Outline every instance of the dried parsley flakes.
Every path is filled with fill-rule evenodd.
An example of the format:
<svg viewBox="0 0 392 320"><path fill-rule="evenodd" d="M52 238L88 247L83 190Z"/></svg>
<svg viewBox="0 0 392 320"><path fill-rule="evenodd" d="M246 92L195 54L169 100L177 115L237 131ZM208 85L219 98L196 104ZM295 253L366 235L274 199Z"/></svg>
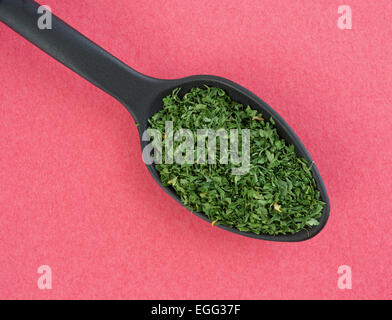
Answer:
<svg viewBox="0 0 392 320"><path fill-rule="evenodd" d="M238 129L240 133L239 143L241 151L241 131L249 129L250 135L250 164L246 174L234 175L231 170L239 165L230 163L201 164L196 162L191 164L165 163L155 164L163 185L172 187L189 210L205 213L213 221L212 225L223 224L242 231L274 235L295 233L318 224L324 204L320 199L320 195L306 160L298 157L294 151L294 146L286 144L285 140L280 138L275 128L273 119L265 120L259 112L232 100L223 89L205 86L205 88L193 88L180 99L179 88L163 99L164 108L149 120L150 128L160 130L163 147L168 139L165 135L165 123L171 121L175 130L181 128L190 129L196 139L198 129ZM217 138L217 150L223 145ZM161 155L165 160L165 147ZM195 160L198 155L194 152Z"/></svg>

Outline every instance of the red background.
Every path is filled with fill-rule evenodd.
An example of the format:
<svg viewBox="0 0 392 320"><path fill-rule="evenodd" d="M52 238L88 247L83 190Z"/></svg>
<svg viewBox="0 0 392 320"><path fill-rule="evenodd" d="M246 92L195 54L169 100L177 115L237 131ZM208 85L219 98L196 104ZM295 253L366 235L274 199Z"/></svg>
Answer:
<svg viewBox="0 0 392 320"><path fill-rule="evenodd" d="M73 1L45 0L54 13L138 71L155 77L173 78L206 73L226 77L250 89L277 110L299 136L311 154L325 182L331 201L331 217L325 229L312 240L300 243L273 243L241 237L211 226L182 208L155 183L142 161L137 129L131 117L122 105L52 59L3 25L0 32L0 298L60 299L65 298L193 299L328 298L345 299L368 298L392 298L391 278L392 220L391 181L392 133L392 4L391 0L309 1L298 0L192 1ZM49 264L53 273L53 289L44 291L37 288L37 267ZM353 30L341 30L337 27L338 5L351 5L353 15ZM349 265L352 269L352 290L340 290L337 286L339 265Z"/></svg>

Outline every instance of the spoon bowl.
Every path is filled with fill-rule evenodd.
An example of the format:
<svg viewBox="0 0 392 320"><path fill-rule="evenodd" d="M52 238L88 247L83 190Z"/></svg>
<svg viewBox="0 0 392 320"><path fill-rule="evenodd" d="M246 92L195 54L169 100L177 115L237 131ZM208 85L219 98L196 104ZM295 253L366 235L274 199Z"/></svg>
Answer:
<svg viewBox="0 0 392 320"><path fill-rule="evenodd" d="M321 231L328 219L330 207L327 192L318 170L311 157L298 137L279 114L253 93L241 86L227 79L210 75L200 75L170 80L158 79L146 76L134 70L88 39L53 14L51 29L40 29L37 24L40 15L38 12L39 4L33 1L25 0L0 0L0 20L32 43L57 60L93 84L106 92L123 104L137 122L142 149L149 143L141 139L143 133L148 127L148 119L163 108L162 99L180 86L182 94L194 87L212 86L224 89L232 99L259 111L267 119L273 117L278 134L289 144L293 145L298 156L304 158L308 163L312 164L311 171L322 200L325 204L322 212L322 216L319 220L320 224L307 230L303 230L295 234L278 235L258 234L243 231L223 225L216 226L234 233L253 238L273 241L290 242L303 241L311 238ZM164 186L154 165L147 165L149 172L156 181L171 197L184 206L181 200L172 188ZM212 222L204 213L191 211L196 215L206 221Z"/></svg>

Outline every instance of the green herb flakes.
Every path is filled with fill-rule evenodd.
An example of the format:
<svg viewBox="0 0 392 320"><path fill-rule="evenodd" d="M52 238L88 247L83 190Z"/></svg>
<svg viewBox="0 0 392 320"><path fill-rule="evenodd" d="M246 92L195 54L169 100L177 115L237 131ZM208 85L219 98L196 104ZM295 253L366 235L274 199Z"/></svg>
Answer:
<svg viewBox="0 0 392 320"><path fill-rule="evenodd" d="M273 119L266 119L256 110L232 100L223 89L205 86L204 88L193 88L181 98L178 89L163 99L164 108L149 120L150 128L160 130L163 145L161 158L165 158L165 144L168 139L165 135L165 122L172 121L174 130L181 128L190 129L196 138L198 129L240 129L239 150L241 150L241 136L246 128L250 133L250 163L248 173L241 175L234 175L231 170L239 164L217 162L213 164L205 163L180 164L163 162L155 165L163 185L172 187L188 209L204 213L211 221L213 226L219 224L228 226L242 231L272 235L292 234L319 224L319 220L324 204L320 199L320 195L305 159L298 158L292 145L288 145L279 136L275 128ZM217 138L217 151L223 145ZM195 159L199 156L194 152Z"/></svg>

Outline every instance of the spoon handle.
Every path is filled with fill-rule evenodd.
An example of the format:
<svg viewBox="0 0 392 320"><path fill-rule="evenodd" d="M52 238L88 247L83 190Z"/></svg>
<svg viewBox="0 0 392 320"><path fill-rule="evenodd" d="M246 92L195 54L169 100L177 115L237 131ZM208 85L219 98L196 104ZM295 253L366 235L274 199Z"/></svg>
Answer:
<svg viewBox="0 0 392 320"><path fill-rule="evenodd" d="M0 0L0 20L29 41L60 62L93 84L106 92L124 104L138 122L138 113L142 115L143 111L138 109L143 103L160 80L146 76L134 70L91 41L56 16L51 13L51 28L42 30L42 21L40 27L38 22L45 12L39 9L41 5L31 0Z"/></svg>

